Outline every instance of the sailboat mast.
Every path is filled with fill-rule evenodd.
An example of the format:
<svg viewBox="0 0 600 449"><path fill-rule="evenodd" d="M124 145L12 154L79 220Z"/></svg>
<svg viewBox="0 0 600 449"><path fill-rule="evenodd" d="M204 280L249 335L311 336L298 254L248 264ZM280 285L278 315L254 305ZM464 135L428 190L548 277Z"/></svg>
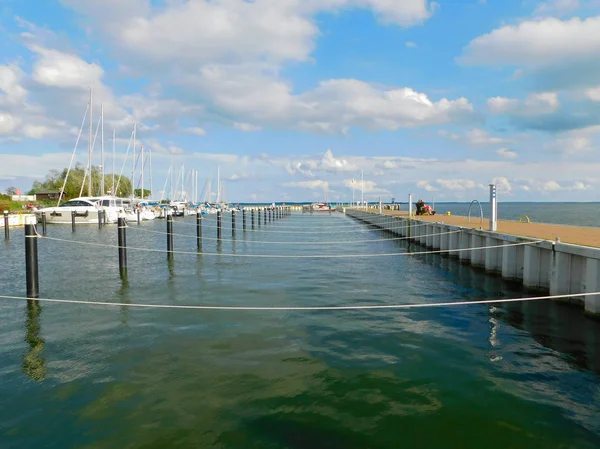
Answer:
<svg viewBox="0 0 600 449"><path fill-rule="evenodd" d="M92 103L93 99L92 88L90 88L90 104L89 127L89 143L88 166L89 170L88 189L88 195L92 197L92 160L93 130Z"/></svg>
<svg viewBox="0 0 600 449"><path fill-rule="evenodd" d="M116 196L115 187L115 167L116 147L116 128L113 128L113 143L112 170L112 189L111 187L112 196Z"/></svg>
<svg viewBox="0 0 600 449"><path fill-rule="evenodd" d="M152 156L151 149L148 150L149 160L149 167L150 187L150 192L149 196L152 196L153 188L153 180L152 175L153 177L152 170Z"/></svg>
<svg viewBox="0 0 600 449"><path fill-rule="evenodd" d="M196 183L195 190L195 202L197 203L199 202L198 191L198 170L196 170L195 175L195 185Z"/></svg>
<svg viewBox="0 0 600 449"><path fill-rule="evenodd" d="M142 144L141 149L141 197L142 201L144 198L144 173L145 169L144 158L144 148Z"/></svg>
<svg viewBox="0 0 600 449"><path fill-rule="evenodd" d="M217 169L217 200L216 198L217 205L220 201L220 195L221 191L220 186L220 166L218 166Z"/></svg>
<svg viewBox="0 0 600 449"><path fill-rule="evenodd" d="M133 202L135 186L135 164L136 160L135 156L136 146L136 134L137 124L138 123L134 122L133 141L133 150L132 167L131 190L132 188L131 193L132 204Z"/></svg>
<svg viewBox="0 0 600 449"><path fill-rule="evenodd" d="M101 171L100 194L102 197L105 192L105 165L104 142L104 123L103 104L101 104L101 165L102 163Z"/></svg>
<svg viewBox="0 0 600 449"><path fill-rule="evenodd" d="M181 199L184 200L184 181L185 171L184 164L182 164L181 175Z"/></svg>

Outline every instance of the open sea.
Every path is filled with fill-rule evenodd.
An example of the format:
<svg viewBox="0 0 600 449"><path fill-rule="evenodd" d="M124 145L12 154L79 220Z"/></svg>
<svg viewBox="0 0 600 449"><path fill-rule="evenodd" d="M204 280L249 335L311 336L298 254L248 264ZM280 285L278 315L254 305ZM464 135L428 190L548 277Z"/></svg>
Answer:
<svg viewBox="0 0 600 449"><path fill-rule="evenodd" d="M312 449L455 448L600 448L600 321L584 316L582 307L549 301L409 309L289 311L279 310L202 310L66 304L0 298L0 449L58 448L308 448ZM190 254L175 254L171 262L166 255L165 220L131 224L127 232L129 278L120 280L116 247L84 245L80 242L117 245L117 226L79 226L74 234L68 226L48 226L48 239L39 241L40 297L139 304L242 306L326 306L411 304L523 297L537 293L437 254L406 256L406 252L420 247L356 222L340 214L295 214L252 230L248 212L246 233L238 212L236 236L232 237L230 213L223 216L223 241L216 241L215 216L203 220L203 254L196 254L195 217L174 218L175 249ZM500 219L528 215L533 221L597 226L600 204L499 203ZM9 241L0 241L0 295L25 296L23 229L13 229ZM437 212L465 215L468 204L436 204ZM342 258L309 258L313 256L346 255ZM403 256L359 257L387 253Z"/></svg>

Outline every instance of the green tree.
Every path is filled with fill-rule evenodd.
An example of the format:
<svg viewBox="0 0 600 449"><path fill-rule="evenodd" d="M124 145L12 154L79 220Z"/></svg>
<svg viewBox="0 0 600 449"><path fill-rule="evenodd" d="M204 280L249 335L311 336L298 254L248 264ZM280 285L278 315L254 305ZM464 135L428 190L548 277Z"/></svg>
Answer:
<svg viewBox="0 0 600 449"><path fill-rule="evenodd" d="M108 193L111 189L112 185L112 174L105 174L104 179L104 192L100 192L102 175L99 167L92 167L91 180L92 178L92 192L88 192L88 180L85 167L78 162L69 172L67 168L60 170L52 170L48 173L43 181L35 181L30 192L34 194L39 191L56 191L60 192L64 185L63 200L71 199L80 196L80 191L82 196L97 196ZM131 196L132 188L132 182L127 178L123 177L118 182L118 175L115 175L115 188L117 196L126 197ZM68 177L65 185L65 180L68 171Z"/></svg>
<svg viewBox="0 0 600 449"><path fill-rule="evenodd" d="M147 189L143 189L143 194L143 198L148 198L151 194L152 193L151 190ZM139 198L141 198L142 196L142 189L135 189L134 192L135 196Z"/></svg>
<svg viewBox="0 0 600 449"><path fill-rule="evenodd" d="M11 186L6 189L6 194L10 196L15 195L16 195L17 188L12 186Z"/></svg>

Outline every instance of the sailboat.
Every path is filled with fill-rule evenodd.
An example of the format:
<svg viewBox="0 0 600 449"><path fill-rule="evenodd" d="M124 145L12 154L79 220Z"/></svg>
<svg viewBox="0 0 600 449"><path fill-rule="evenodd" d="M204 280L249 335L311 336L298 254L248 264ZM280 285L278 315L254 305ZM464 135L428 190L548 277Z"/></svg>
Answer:
<svg viewBox="0 0 600 449"><path fill-rule="evenodd" d="M104 115L103 106L101 106L101 116L94 136L93 129L93 100L92 92L90 88L90 100L83 119L67 173L63 182L58 201L56 207L43 208L35 211L36 217L40 221L45 214L47 223L66 224L71 224L73 219L76 223L87 224L98 223L101 210L104 214L104 219L108 223L116 223L119 216L124 210L124 206L120 198L105 194L104 177L105 164L104 151ZM89 130L88 163L79 196L60 205L77 148L89 111ZM101 176L99 190L99 195L93 197L92 168L93 170L92 159L94 145L100 126L102 130L101 135ZM88 182L88 196L82 196L85 185L86 177Z"/></svg>

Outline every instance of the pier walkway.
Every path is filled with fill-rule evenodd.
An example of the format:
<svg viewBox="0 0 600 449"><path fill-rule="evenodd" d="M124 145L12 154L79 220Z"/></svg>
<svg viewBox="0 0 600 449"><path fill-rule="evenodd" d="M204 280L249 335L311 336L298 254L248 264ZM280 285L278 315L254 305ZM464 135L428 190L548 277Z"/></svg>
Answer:
<svg viewBox="0 0 600 449"><path fill-rule="evenodd" d="M498 220L497 225L497 232L503 234L549 240L553 241L559 237L561 242L591 247L600 248L600 228L584 227L539 223L531 223L503 220ZM482 223L479 217L471 217L471 222L468 221L468 217L464 216L452 216L437 214L432 216L431 215L412 217L422 221L441 223L450 225L476 229L482 228L485 230L489 230L489 219L484 219ZM390 215L408 218L408 211L398 211L382 210L383 215ZM378 209L369 209L370 212L378 212Z"/></svg>

